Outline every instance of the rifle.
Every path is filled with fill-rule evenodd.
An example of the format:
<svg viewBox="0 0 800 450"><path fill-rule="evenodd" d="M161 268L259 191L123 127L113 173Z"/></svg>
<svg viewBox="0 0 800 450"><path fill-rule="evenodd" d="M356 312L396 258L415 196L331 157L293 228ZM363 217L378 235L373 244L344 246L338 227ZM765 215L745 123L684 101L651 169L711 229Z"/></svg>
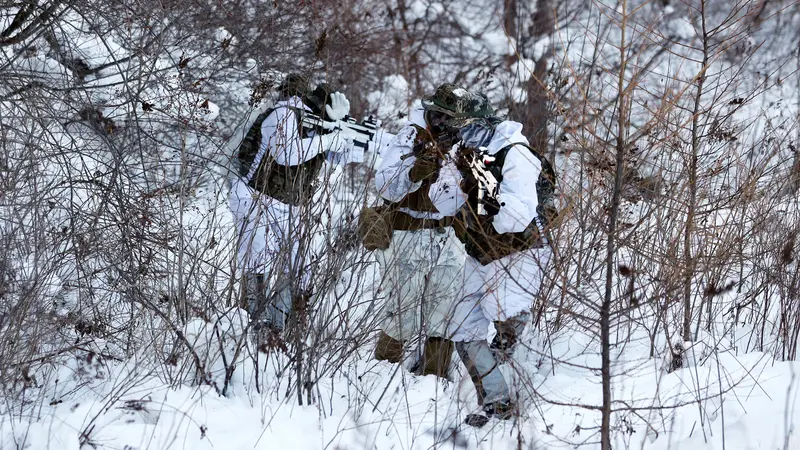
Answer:
<svg viewBox="0 0 800 450"><path fill-rule="evenodd" d="M447 154L452 146L456 144L460 139L457 128L439 135L433 140L426 139L418 143L412 148L412 153L401 155L401 161L413 156L420 158L436 158L442 161L447 158Z"/></svg>
<svg viewBox="0 0 800 450"><path fill-rule="evenodd" d="M499 208L497 201L497 196L499 187L497 179L486 166L496 159L480 149L471 149L461 154L463 163L462 173L465 177L469 177L475 181L477 192L477 213L480 217L489 215L486 205L491 205L495 211Z"/></svg>
<svg viewBox="0 0 800 450"><path fill-rule="evenodd" d="M353 118L347 115L343 120L335 121L325 121L320 117L305 110L302 114L302 126L307 129L319 132L322 130L339 130L343 137L347 139L351 139L356 147L362 147L366 152L369 148L369 143L374 142L377 131L380 126L380 121L372 116L367 117L359 123Z"/></svg>

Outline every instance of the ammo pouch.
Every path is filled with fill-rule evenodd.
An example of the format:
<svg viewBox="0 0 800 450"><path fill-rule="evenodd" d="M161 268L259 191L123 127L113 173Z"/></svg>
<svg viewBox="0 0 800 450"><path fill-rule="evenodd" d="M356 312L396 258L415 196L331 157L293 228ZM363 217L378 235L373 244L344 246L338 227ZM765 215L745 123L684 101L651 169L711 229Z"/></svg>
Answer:
<svg viewBox="0 0 800 450"><path fill-rule="evenodd" d="M358 228L358 234L365 248L369 251L388 248L391 242L393 230L415 231L423 229L443 228L452 225L452 218L445 218L440 220L422 219L415 218L405 213L398 211L399 208L407 208L411 210L423 212L436 212L435 208L427 193L431 183L438 178L438 174L423 181L421 187L416 191L408 194L398 203L388 203L380 206L363 208L359 217Z"/></svg>
<svg viewBox="0 0 800 450"><path fill-rule="evenodd" d="M372 207L364 207L360 214L357 228L359 236L365 248L369 251L373 251L377 249L386 249L390 246L393 231L392 224L392 209L387 205Z"/></svg>
<svg viewBox="0 0 800 450"><path fill-rule="evenodd" d="M445 217L441 219L421 219L397 210L398 204L392 204L373 207L366 207L361 210L358 225L358 233L365 248L370 251L389 248L394 230L403 231L415 231L427 229L435 229L442 230L454 225L454 217Z"/></svg>
<svg viewBox="0 0 800 450"><path fill-rule="evenodd" d="M321 153L308 161L294 166L284 166L276 163L269 154L263 156L259 170L247 184L251 188L283 203L291 205L299 205L312 198L316 189L317 178L325 162L325 155Z"/></svg>
<svg viewBox="0 0 800 450"><path fill-rule="evenodd" d="M545 245L539 229L537 220L533 220L523 232L509 233L498 234L492 227L488 230L472 227L463 227L460 233L458 229L456 234L464 244L466 253L477 260L483 265L485 265L510 255L528 250L532 248L540 248Z"/></svg>

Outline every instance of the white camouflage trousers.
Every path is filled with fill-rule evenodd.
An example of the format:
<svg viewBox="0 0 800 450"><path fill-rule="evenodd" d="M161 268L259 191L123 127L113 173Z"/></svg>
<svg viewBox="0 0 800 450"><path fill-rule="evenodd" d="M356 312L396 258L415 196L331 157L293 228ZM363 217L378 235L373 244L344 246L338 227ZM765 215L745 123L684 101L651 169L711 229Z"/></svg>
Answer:
<svg viewBox="0 0 800 450"><path fill-rule="evenodd" d="M465 342L487 339L489 325L495 321L504 321L530 309L542 283L544 270L551 256L552 251L548 245L542 248L536 248L507 256L484 266L471 256L466 258L463 277L463 289L452 314L452 320L449 325L448 332L454 342Z"/></svg>
<svg viewBox="0 0 800 450"><path fill-rule="evenodd" d="M229 201L236 223L238 234L238 249L237 256L239 273L243 275L249 298L255 286L254 276L259 275L264 277L263 292L258 292L257 298L269 299L269 305L260 305L262 319L278 328L283 328L286 316L291 308L291 297L290 290L293 283L300 283L300 289L307 287L309 276L307 268L299 256L299 239L302 223L299 208L256 193L241 180L235 180L231 188ZM254 305L248 305L252 316L258 307Z"/></svg>
<svg viewBox="0 0 800 450"><path fill-rule="evenodd" d="M429 337L443 337L447 331L448 313L453 308L460 290L461 276L465 258L465 254L451 227L443 229L426 229L414 231L394 231L390 248L376 251L376 257L382 269L381 295L385 300L381 315L384 332L394 339L405 340L423 332Z"/></svg>

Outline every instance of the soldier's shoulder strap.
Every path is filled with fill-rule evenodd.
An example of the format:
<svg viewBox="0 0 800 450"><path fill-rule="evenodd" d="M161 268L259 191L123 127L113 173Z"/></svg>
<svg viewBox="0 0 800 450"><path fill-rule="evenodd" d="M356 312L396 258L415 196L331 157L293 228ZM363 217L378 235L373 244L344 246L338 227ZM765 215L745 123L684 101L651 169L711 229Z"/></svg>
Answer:
<svg viewBox="0 0 800 450"><path fill-rule="evenodd" d="M288 106L273 106L258 115L240 144L238 154L240 176L247 177L260 149L262 136L261 131L262 125L265 120L279 108L287 108L295 114L298 130L301 138L305 137L302 122L302 112L300 108Z"/></svg>
<svg viewBox="0 0 800 450"><path fill-rule="evenodd" d="M502 167L506 156L510 149L515 146L520 146L525 148L539 160L541 164L542 175L544 175L551 183L555 183L556 178L555 171L549 160L544 154L528 144L521 142L507 145L495 154L495 161L498 166Z"/></svg>
<svg viewBox="0 0 800 450"><path fill-rule="evenodd" d="M239 146L237 156L239 163L239 168L240 176L247 176L259 150L261 138L261 126L264 120L275 111L276 107L272 107L258 115L246 134Z"/></svg>

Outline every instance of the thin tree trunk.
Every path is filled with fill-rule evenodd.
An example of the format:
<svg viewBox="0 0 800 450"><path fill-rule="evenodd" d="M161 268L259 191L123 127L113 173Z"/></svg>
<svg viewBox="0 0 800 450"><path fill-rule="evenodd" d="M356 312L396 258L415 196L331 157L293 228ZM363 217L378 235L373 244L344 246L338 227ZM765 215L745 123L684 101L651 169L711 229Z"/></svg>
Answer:
<svg viewBox="0 0 800 450"><path fill-rule="evenodd" d="M708 63L708 36L706 31L705 12L705 0L701 0L700 6L701 10L703 49L703 56L702 65L698 77L693 112L691 133L692 137L691 153L688 167L689 189L689 195L687 215L684 237L684 258L685 268L683 300L684 311L682 336L684 341L692 341L691 325L692 319L692 284L696 263L692 254L692 240L694 229L697 199L697 182L698 158L700 142L699 118L706 70ZM701 320L702 314L699 315L697 320Z"/></svg>
<svg viewBox="0 0 800 450"><path fill-rule="evenodd" d="M528 133L532 146L542 151L546 150L549 139L548 133L549 101L545 80L551 54L550 49L536 60L533 73L527 83L527 100L522 113L524 126ZM538 0L531 30L531 35L535 40L554 34L554 19L552 15L552 9L551 0Z"/></svg>
<svg viewBox="0 0 800 450"><path fill-rule="evenodd" d="M504 8L503 25L507 36L518 38L517 25L517 13L518 5L517 0L504 0Z"/></svg>
<svg viewBox="0 0 800 450"><path fill-rule="evenodd" d="M549 100L544 80L552 51L548 50L535 61L533 71L525 85L527 96L526 101L519 103L511 101L509 107L509 118L516 120L523 124L523 128L531 144L535 148L543 150L547 148L548 138ZM532 24L527 31L530 40L534 41L554 34L554 21L552 15L551 0L537 0L535 13L532 18ZM515 36L508 27L512 26L516 27L516 0L504 0L504 25L509 36ZM513 13L508 10L513 7Z"/></svg>
<svg viewBox="0 0 800 450"><path fill-rule="evenodd" d="M627 16L627 3L622 1L622 20L620 28L621 35L620 42L620 66L618 78L618 108L617 113L616 172L609 219L608 229L606 265L606 279L604 296L600 312L602 375L602 394L603 400L601 430L601 450L611 450L611 428L610 424L612 410L610 344L610 321L612 300L614 263L616 250L616 238L618 211L620 205L624 171L626 112L625 104L626 100L625 75L627 62L625 52L625 36Z"/></svg>

